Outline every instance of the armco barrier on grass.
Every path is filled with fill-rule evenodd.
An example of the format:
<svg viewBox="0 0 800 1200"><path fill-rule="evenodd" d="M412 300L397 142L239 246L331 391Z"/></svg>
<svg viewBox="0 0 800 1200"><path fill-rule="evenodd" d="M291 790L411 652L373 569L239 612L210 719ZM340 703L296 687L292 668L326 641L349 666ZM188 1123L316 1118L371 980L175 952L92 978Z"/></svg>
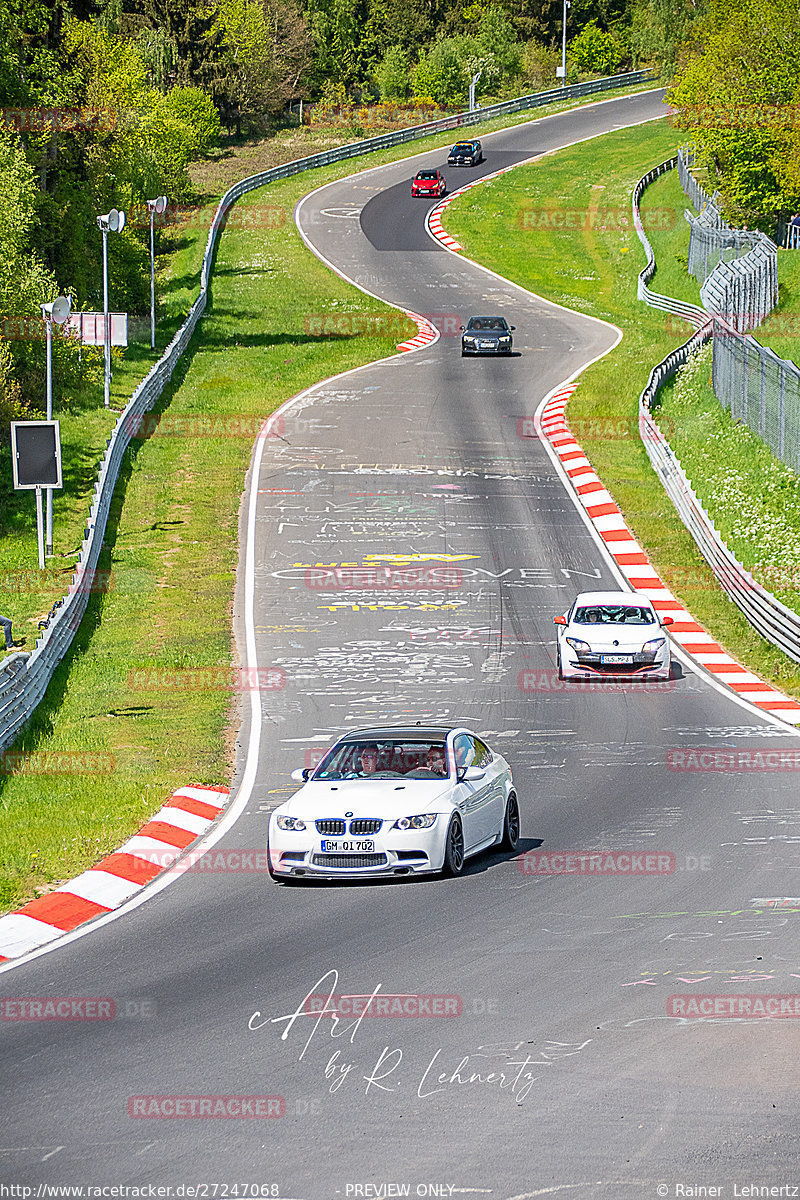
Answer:
<svg viewBox="0 0 800 1200"><path fill-rule="evenodd" d="M783 604L753 577L726 546L692 487L681 465L651 412L661 387L697 351L714 335L714 322L705 310L653 293L646 284L656 270L654 252L643 228L639 207L641 197L647 186L662 174L675 168L679 160L675 157L657 166L638 181L634 189L632 203L635 228L647 255L647 264L639 276L638 295L646 304L685 318L698 330L693 336L654 367L639 400L639 431L650 461L666 492L720 585L762 637L778 647L796 662L800 662L800 616Z"/></svg>
<svg viewBox="0 0 800 1200"><path fill-rule="evenodd" d="M200 291L184 322L165 351L136 389L114 428L102 460L74 576L75 585L52 614L32 653L11 655L0 664L0 751L12 742L44 696L51 677L69 647L88 603L89 591L81 585L87 572L95 572L102 547L108 514L122 459L131 439L130 423L152 409L181 359L205 310L218 235L234 202L253 189L319 167L341 162L378 150L556 102L607 92L644 82L654 77L648 69L525 96L407 129L386 133L289 162L242 180L227 191L218 204L209 232L201 272Z"/></svg>

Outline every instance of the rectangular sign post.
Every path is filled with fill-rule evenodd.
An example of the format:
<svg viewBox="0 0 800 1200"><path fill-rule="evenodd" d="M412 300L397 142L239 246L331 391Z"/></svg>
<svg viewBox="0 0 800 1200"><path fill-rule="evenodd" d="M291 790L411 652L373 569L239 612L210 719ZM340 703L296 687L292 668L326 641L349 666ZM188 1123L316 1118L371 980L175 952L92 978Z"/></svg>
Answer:
<svg viewBox="0 0 800 1200"><path fill-rule="evenodd" d="M42 489L63 488L59 422L55 420L11 422L11 429L13 486L15 490L35 490L36 498L39 569L45 568L44 525L42 495Z"/></svg>

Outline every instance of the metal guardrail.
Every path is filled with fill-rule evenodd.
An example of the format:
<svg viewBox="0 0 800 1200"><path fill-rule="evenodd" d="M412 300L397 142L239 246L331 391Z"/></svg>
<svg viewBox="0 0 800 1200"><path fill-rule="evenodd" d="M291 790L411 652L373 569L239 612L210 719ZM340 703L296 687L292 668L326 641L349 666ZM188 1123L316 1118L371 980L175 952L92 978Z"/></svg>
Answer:
<svg viewBox="0 0 800 1200"><path fill-rule="evenodd" d="M154 406L187 347L206 305L218 234L231 205L248 191L305 171L440 133L487 121L500 116L539 107L559 100L579 98L646 82L653 78L652 71L642 70L523 96L472 112L458 113L429 123L390 132L282 164L236 183L220 200L208 236L202 267L200 292L184 322L157 363L137 387L111 433L100 467L73 581L65 597L51 611L44 631L31 654L14 654L0 663L0 751L10 745L40 702L57 666L71 645L87 607L102 546L108 514L122 459L143 415Z"/></svg>
<svg viewBox="0 0 800 1200"><path fill-rule="evenodd" d="M639 430L650 461L663 486L721 587L759 633L795 661L800 662L800 616L783 604L756 580L729 550L693 489L687 476L652 415L652 409L661 386L711 338L715 336L715 363L716 349L715 325L720 324L703 314L705 322L691 338L654 367L639 400ZM654 260L652 249L643 231L638 213L639 201L646 182L663 172L658 168L636 184L633 201L634 223L648 255L648 269ZM740 342L752 342L752 339L730 332Z"/></svg>
<svg viewBox="0 0 800 1200"><path fill-rule="evenodd" d="M655 255L642 223L640 208L641 197L646 188L668 170L675 169L678 159L674 157L655 167L636 183L633 194L633 221L638 236L645 250L648 265L639 273L637 285L637 297L649 306L672 314L699 328L709 321L708 314L698 306L671 298L652 291L647 285L656 272Z"/></svg>

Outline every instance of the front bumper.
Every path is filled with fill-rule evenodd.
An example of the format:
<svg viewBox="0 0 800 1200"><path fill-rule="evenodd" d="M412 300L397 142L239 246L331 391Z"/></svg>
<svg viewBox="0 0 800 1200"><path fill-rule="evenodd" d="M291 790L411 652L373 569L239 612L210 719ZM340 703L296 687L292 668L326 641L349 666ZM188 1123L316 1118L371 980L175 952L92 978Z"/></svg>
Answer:
<svg viewBox="0 0 800 1200"><path fill-rule="evenodd" d="M440 871L444 862L443 823L441 816L430 831L415 830L399 831L374 839L374 851L369 853L322 852L319 838L290 832L285 836L279 831L279 837L271 829L268 849L271 872L277 876L287 878L303 878L350 879L425 874Z"/></svg>
<svg viewBox="0 0 800 1200"><path fill-rule="evenodd" d="M610 664L601 662L602 653L580 654L572 650L562 655L561 666L563 675L567 678L609 678L614 679L644 677L664 679L669 678L671 666L671 657L667 647L655 653L634 652L631 656L632 660L629 664Z"/></svg>
<svg viewBox="0 0 800 1200"><path fill-rule="evenodd" d="M467 344L462 339L462 354L498 354L507 355L512 353L512 343L496 343L492 346L477 346L473 344Z"/></svg>

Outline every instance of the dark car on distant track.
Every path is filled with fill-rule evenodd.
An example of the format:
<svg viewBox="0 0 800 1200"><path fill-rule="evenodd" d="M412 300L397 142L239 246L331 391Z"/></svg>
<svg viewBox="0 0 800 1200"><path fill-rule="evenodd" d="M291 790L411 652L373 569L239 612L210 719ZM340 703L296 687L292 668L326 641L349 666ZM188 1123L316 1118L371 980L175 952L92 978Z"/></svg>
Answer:
<svg viewBox="0 0 800 1200"><path fill-rule="evenodd" d="M447 166L474 166L484 160L480 141L475 140L467 142L460 142L454 145L448 153Z"/></svg>
<svg viewBox="0 0 800 1200"><path fill-rule="evenodd" d="M437 169L420 170L411 182L411 197L440 197L446 193L446 181L444 175Z"/></svg>
<svg viewBox="0 0 800 1200"><path fill-rule="evenodd" d="M463 325L461 355L491 353L507 355L512 354L512 330L516 329L512 324L510 327L503 316L474 316L469 319L466 329Z"/></svg>

